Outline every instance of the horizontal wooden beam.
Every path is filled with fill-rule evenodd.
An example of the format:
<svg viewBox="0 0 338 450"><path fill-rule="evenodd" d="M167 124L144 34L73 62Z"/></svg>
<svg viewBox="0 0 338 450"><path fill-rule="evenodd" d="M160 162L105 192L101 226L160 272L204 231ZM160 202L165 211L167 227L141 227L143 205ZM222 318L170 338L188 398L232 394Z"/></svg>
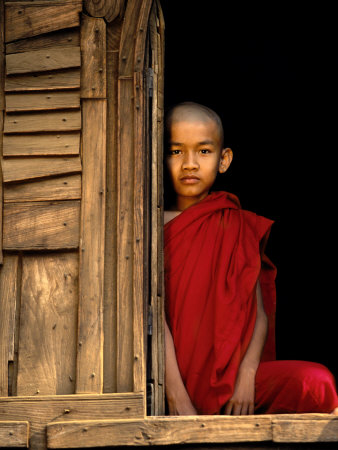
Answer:
<svg viewBox="0 0 338 450"><path fill-rule="evenodd" d="M11 93L6 95L6 112L14 112L37 111L44 110L69 109L76 109L80 108L80 91L67 91L65 92L52 92L42 93L38 92L30 93Z"/></svg>
<svg viewBox="0 0 338 450"><path fill-rule="evenodd" d="M289 415L272 416L272 421L273 441L282 443L287 442L291 443L292 442L338 442L338 416L334 416L329 414L311 414Z"/></svg>
<svg viewBox="0 0 338 450"><path fill-rule="evenodd" d="M37 156L78 155L80 147L80 132L74 132L72 133L59 133L37 134L21 134L5 135L3 137L3 156Z"/></svg>
<svg viewBox="0 0 338 450"><path fill-rule="evenodd" d="M6 71L7 75L14 74L18 74L36 72L79 67L81 63L80 58L80 47L69 47L61 48L57 47L44 50L31 51L6 55Z"/></svg>
<svg viewBox="0 0 338 450"><path fill-rule="evenodd" d="M270 416L240 416L236 417L222 416L184 416L179 417L151 417L143 419L70 422L66 423L58 422L47 424L47 439L49 448L83 448L95 446L138 446L209 443L247 442L264 441L272 440L271 421Z"/></svg>
<svg viewBox="0 0 338 450"><path fill-rule="evenodd" d="M139 393L120 393L122 394L83 395L79 394L75 395L36 395L32 397L12 397L0 398L0 420L29 420L30 426L30 445L32 449L46 449L46 424L56 420L61 421L84 420L93 418L102 419L117 419L135 417L143 417L143 394Z"/></svg>
<svg viewBox="0 0 338 450"><path fill-rule="evenodd" d="M192 444L210 444L271 441L278 442L338 442L338 417L327 414L292 414L288 415L225 416L192 416L170 417L149 417L144 419L79 421L67 422L56 422L47 424L47 439L49 448L83 448L103 446L158 446Z"/></svg>
<svg viewBox="0 0 338 450"><path fill-rule="evenodd" d="M33 157L11 158L4 158L2 162L3 178L4 183L11 182L23 181L27 180L73 173L80 173L82 169L80 156L71 156L67 157Z"/></svg>
<svg viewBox="0 0 338 450"><path fill-rule="evenodd" d="M80 87L80 69L69 69L71 70L59 71L55 71L46 73L32 74L25 74L13 75L10 77L6 77L5 82L5 91L8 92L33 91L40 90L72 89Z"/></svg>
<svg viewBox="0 0 338 450"><path fill-rule="evenodd" d="M21 114L9 114L5 116L4 131L6 133L23 133L38 132L61 131L75 131L81 129L81 110L75 111L42 112L44 113L37 112L33 112Z"/></svg>
<svg viewBox="0 0 338 450"><path fill-rule="evenodd" d="M4 203L4 210L3 233L3 249L12 250L45 250L68 249L78 248L79 242L80 210L80 200L69 200L71 201L49 202L38 202Z"/></svg>
<svg viewBox="0 0 338 450"><path fill-rule="evenodd" d="M26 421L0 421L0 447L11 448L11 447L28 448L29 446L29 423Z"/></svg>

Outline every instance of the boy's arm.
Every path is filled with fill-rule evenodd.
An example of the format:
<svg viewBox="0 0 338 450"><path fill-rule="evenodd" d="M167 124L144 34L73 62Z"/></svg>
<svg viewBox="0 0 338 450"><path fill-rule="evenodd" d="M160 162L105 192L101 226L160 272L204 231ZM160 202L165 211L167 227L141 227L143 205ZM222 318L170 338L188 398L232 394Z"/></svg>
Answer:
<svg viewBox="0 0 338 450"><path fill-rule="evenodd" d="M173 339L166 321L165 323L165 372L166 394L170 415L196 415L197 411L193 405L187 392L182 379L177 362Z"/></svg>
<svg viewBox="0 0 338 450"><path fill-rule="evenodd" d="M226 405L225 414L241 415L254 414L255 384L255 376L260 360L261 355L265 342L268 326L267 316L264 310L260 285L257 281L256 298L257 296L257 313L254 331L249 345L245 355L240 365L233 395Z"/></svg>

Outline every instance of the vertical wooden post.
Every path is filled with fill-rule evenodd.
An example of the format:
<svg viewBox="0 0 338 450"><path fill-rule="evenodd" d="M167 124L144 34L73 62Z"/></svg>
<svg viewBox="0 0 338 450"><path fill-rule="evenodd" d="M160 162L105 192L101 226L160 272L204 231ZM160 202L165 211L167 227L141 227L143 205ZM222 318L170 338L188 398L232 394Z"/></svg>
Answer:
<svg viewBox="0 0 338 450"><path fill-rule="evenodd" d="M80 246L78 340L76 393L101 393L103 389L103 311L104 277L105 223L106 181L106 36L105 23L103 19L95 19L83 16L81 31L82 69L81 86L83 127L82 128L82 160L83 166L82 189L81 227Z"/></svg>
<svg viewBox="0 0 338 450"><path fill-rule="evenodd" d="M2 225L3 203L3 189L2 170L1 163L3 151L3 131L4 113L5 105L4 90L5 68L5 56L4 41L5 43L4 34L4 1L1 1L0 4L0 265L3 261L2 248Z"/></svg>

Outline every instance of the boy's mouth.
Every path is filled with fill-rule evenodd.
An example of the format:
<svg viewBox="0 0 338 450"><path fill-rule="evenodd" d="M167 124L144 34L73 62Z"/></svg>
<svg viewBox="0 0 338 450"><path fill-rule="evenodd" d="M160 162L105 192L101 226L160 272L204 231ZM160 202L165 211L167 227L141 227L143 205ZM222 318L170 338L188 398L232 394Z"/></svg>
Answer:
<svg viewBox="0 0 338 450"><path fill-rule="evenodd" d="M180 180L182 183L187 184L194 184L199 182L200 180L200 178L195 175L186 175L182 177L181 176Z"/></svg>

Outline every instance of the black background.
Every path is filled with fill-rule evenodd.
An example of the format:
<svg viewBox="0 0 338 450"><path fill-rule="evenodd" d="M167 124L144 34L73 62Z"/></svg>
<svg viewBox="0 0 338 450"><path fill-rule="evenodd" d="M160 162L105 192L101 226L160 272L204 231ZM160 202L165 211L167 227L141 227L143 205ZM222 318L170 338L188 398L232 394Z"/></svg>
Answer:
<svg viewBox="0 0 338 450"><path fill-rule="evenodd" d="M308 7L298 11L281 2L259 9L242 4L236 11L226 2L212 0L201 2L185 0L161 0L166 27L165 72L165 109L180 101L195 101L211 107L221 116L225 126L225 144L233 149L234 161L218 187L238 195L243 207L275 220L266 253L277 266L277 359L297 359L315 361L327 365L338 377L337 346L337 281L336 170L336 101L334 97L337 81L335 69L337 55L335 26L331 21L334 16L333 11Z"/></svg>

